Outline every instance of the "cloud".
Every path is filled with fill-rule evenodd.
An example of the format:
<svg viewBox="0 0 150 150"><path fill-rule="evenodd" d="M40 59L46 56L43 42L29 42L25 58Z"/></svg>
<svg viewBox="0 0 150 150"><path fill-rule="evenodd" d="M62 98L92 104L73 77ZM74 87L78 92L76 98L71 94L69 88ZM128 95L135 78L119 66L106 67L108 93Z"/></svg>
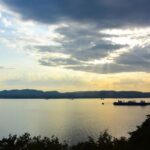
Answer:
<svg viewBox="0 0 150 150"><path fill-rule="evenodd" d="M69 57L69 59L57 58L49 58L45 59L47 58L41 58L43 59L39 60L39 62L41 65L48 66L62 66L66 67L64 66L80 65L80 62L74 59L70 59Z"/></svg>
<svg viewBox="0 0 150 150"><path fill-rule="evenodd" d="M8 27L12 25L12 24L8 19L4 18L2 18L2 23L6 26L4 27Z"/></svg>
<svg viewBox="0 0 150 150"><path fill-rule="evenodd" d="M20 14L23 19L26 20L33 20L44 23L51 23L62 22L70 20L80 22L95 22L101 26L102 27L112 27L128 25L149 25L150 21L149 18L150 8L149 10L150 1L148 0L93 0L76 0L72 1L68 0L34 0L30 1L24 0L2 0L2 2L6 5L12 10Z"/></svg>
<svg viewBox="0 0 150 150"><path fill-rule="evenodd" d="M127 45L123 44L117 44L110 41L104 39L105 35L101 33L99 33L99 28L93 25L89 25L85 24L81 26L81 24L72 23L68 24L64 27L60 27L55 30L56 33L61 34L63 38L59 40L55 41L59 43L59 45L40 45L34 46L34 49L38 49L37 50L40 54L42 56L39 61L41 65L52 66L62 66L66 67L76 65L86 65L93 61L98 60L100 60L107 56L108 54L114 52L119 49L127 47ZM59 53L59 57L55 58L54 54L56 54ZM62 58L63 54L69 56L67 57Z"/></svg>
<svg viewBox="0 0 150 150"><path fill-rule="evenodd" d="M115 29L108 31L102 30L101 29L99 33L99 28L95 26L91 25L86 25L82 26L75 24L65 27L57 28L56 32L63 35L64 39L61 39L59 46L36 46L41 55L48 57L41 57L39 61L41 65L48 66L60 66L64 68L80 71L99 73L103 74L108 73L132 72L149 72L149 56L150 52L149 47L149 28L143 29L119 29ZM68 54L68 58L63 58L59 57L55 58L47 55L53 53L58 53L63 54Z"/></svg>
<svg viewBox="0 0 150 150"><path fill-rule="evenodd" d="M14 68L10 67L0 66L0 69L16 69Z"/></svg>
<svg viewBox="0 0 150 150"><path fill-rule="evenodd" d="M39 61L41 65L50 66L60 66L64 68L80 71L90 72L103 74L110 73L132 72L150 72L150 46L148 43L148 38L149 34L141 37L144 34L133 33L133 36L130 32L130 34L123 35L128 39L128 35L134 42L134 43L127 45L118 45L117 42L118 42L116 38L116 44L111 41L103 40L103 36L98 38L94 35L92 39L94 39L95 42L97 38L97 43L94 44L99 48L94 50L94 46L88 49L90 46L91 40L89 43L89 41L85 44L78 44L70 43L73 45L69 47L72 48L75 46L75 49L70 49L68 50L64 48L68 47L66 45L60 49L61 52L71 55L67 58L56 58L46 57L48 58L42 57ZM42 53L48 52L55 52L55 51L52 46L53 51L51 51L51 47L45 47L45 51ZM78 40L79 37L80 39L79 33L75 39ZM109 46L105 48L105 43L108 43ZM138 35L135 39L133 39L134 35ZM84 40L86 41L86 36L85 38L82 34ZM122 35L117 37L120 38L118 39L122 38ZM40 47L40 51L42 51L42 47ZM56 48L56 52L57 50L59 51L59 48ZM111 36L107 36L111 39L112 39ZM81 41L81 43L85 43L82 40ZM98 46L101 44L102 42L102 46ZM80 49L80 51L77 50Z"/></svg>
<svg viewBox="0 0 150 150"><path fill-rule="evenodd" d="M99 65L101 64L91 65L92 64L88 65L82 65L67 67L68 69L77 70L89 72L104 74L115 73L128 72L132 72L141 71L135 68L130 66L126 66L115 63L110 63L108 64L103 64Z"/></svg>
<svg viewBox="0 0 150 150"><path fill-rule="evenodd" d="M123 54L122 56L117 59L116 58L116 62L119 64L123 64L122 65L130 67L130 68L134 66L135 69L147 72L148 71L149 73L150 69L150 48L149 46L147 47L142 48L140 47L136 47L131 51L133 52L128 52Z"/></svg>
<svg viewBox="0 0 150 150"><path fill-rule="evenodd" d="M139 47L135 47L132 51L126 52L121 55L115 59L113 63L98 64L92 65L91 64L87 65L82 64L74 66L69 66L68 68L75 70L85 71L89 72L102 73L100 74L112 73L129 72L145 72L149 73L150 71L150 52L150 47L145 47L143 48Z"/></svg>
<svg viewBox="0 0 150 150"><path fill-rule="evenodd" d="M33 18L37 15L34 12L37 7L41 7L38 9L42 9L47 6L48 8L45 8L45 12L39 14L42 15L48 11L53 11L48 9L50 4L52 2L56 5L57 1L46 1L39 6L39 1L36 0L36 5L29 4L29 2L20 0L21 1L11 0L13 1L6 0L7 5L13 9L21 13L26 9L31 10L25 14L21 16L28 15L29 12L34 14L25 19L32 19L29 21L19 20L19 18L13 15L8 17L5 11L5 16L2 12L2 18L10 19L13 25L7 27L3 25L5 32L0 35L1 42L4 40L7 46L12 46L11 48L21 51L26 52L37 60L41 66L57 67L62 68L69 69L86 72L90 72L103 74L108 73L133 72L149 72L149 66L150 28L148 27L144 28L144 27L131 26L125 27L117 26L117 28L111 28L111 24L109 24L112 21L118 23L115 19L122 21L122 18L111 18L109 22L105 29L98 25L101 24L106 23L107 17L105 19L100 15L100 17L94 18L93 14L85 16L81 13L81 18L75 18L71 13L69 14L64 13L60 14L47 14L48 19L47 24L43 24L36 22L31 21L33 20L40 21L44 23L46 21L38 19L42 16L39 15L39 18ZM92 10L93 10L97 2L96 8L101 6L97 5L100 3L107 6L112 7L110 8L116 7L115 11L120 8L125 7L127 8L132 6L135 1L130 2L122 0L112 0L119 3L111 3L107 0L103 1L96 1L98 0L90 1L78 1L70 2L66 0L66 7L58 6L62 7L62 11L68 7L79 6L80 2L89 7L89 3ZM141 1L135 2L135 9L129 11L132 15L132 11L136 12L137 7L139 4L139 12L141 7L146 7L142 14L144 15L144 11L147 12L147 6L143 5L149 1L144 0L142 5L140 6ZM136 16L134 24L139 21ZM23 10L19 9L23 7L22 3L25 3ZM55 19L48 18L53 15ZM17 4L21 5L18 9ZM29 6L30 7L26 8L27 3ZM59 18L63 15L63 19ZM83 9L89 9L84 7L83 7ZM58 11L57 8L53 10ZM59 15L56 18L55 15ZM33 0L33 4L35 3ZM97 15L100 13L99 11Z"/></svg>
<svg viewBox="0 0 150 150"><path fill-rule="evenodd" d="M2 66L0 66L0 69L4 69L4 67Z"/></svg>
<svg viewBox="0 0 150 150"><path fill-rule="evenodd" d="M78 78L75 76L62 77L58 76L61 78L57 78L49 76L47 78L40 76L37 79L35 74L34 79L30 79L27 75L22 76L24 77L12 77L8 79L3 79L5 80L0 81L1 84L7 86L11 89L15 89L19 87L23 89L27 88L34 89L36 88L44 90L56 90L64 91L65 88L66 92L68 90L72 90L78 86L82 89L85 85L88 85L87 81L85 81L81 78Z"/></svg>

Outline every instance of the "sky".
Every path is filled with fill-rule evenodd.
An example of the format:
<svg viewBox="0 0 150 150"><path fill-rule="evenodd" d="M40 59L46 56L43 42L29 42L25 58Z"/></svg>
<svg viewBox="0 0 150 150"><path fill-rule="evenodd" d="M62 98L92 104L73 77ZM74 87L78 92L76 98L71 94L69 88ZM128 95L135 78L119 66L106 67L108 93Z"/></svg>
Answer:
<svg viewBox="0 0 150 150"><path fill-rule="evenodd" d="M11 89L35 89L51 91L52 90L63 91L110 90L114 90L118 91L122 90L127 91L150 91L150 16L149 18L150 10L149 8L150 4L150 0L60 0L0 0L0 90Z"/></svg>

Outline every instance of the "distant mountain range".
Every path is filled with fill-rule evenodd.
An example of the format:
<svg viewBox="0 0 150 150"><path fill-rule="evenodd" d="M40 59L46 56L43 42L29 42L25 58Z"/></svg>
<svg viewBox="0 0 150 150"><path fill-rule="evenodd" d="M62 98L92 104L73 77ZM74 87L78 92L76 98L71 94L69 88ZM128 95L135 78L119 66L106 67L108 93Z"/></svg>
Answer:
<svg viewBox="0 0 150 150"><path fill-rule="evenodd" d="M0 96L1 100L3 98L15 99L16 98L27 99L31 98L36 99L52 99L65 98L69 98L73 99L74 98L150 98L150 92L146 92L128 91L86 91L70 92L66 92L62 93L57 91L44 91L28 89L24 89L22 90L6 90L0 91Z"/></svg>

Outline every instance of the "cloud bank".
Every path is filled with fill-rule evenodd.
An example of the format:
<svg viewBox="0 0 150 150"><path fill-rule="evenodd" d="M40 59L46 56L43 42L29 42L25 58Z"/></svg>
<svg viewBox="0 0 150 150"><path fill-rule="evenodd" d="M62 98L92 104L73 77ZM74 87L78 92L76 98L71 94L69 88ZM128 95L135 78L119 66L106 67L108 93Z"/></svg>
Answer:
<svg viewBox="0 0 150 150"><path fill-rule="evenodd" d="M16 23L11 17L7 17L3 13L0 17L4 26L0 27L5 31L1 34L0 39L7 41L8 45L12 45L16 48L22 49L35 56L41 66L46 66L59 67L67 69L77 70L87 72L102 73L100 74L110 73L133 72L150 72L150 39L150 21L149 17L150 11L149 7L150 5L150 0L75 0L31 0L33 1L25 0L1 0L1 2L10 10L20 15L23 21L20 20ZM32 22L28 26L24 23L28 21Z"/></svg>
<svg viewBox="0 0 150 150"><path fill-rule="evenodd" d="M150 10L149 8L150 4L150 0L94 0L71 0L73 1L67 0L33 0L32 1L26 0L3 0L1 1L11 9L21 15L23 19L28 20L35 20L40 22L49 24L50 23L54 23L63 21L71 20L79 22L95 22L101 26L102 27L113 27L125 25L149 25L150 22L149 17Z"/></svg>

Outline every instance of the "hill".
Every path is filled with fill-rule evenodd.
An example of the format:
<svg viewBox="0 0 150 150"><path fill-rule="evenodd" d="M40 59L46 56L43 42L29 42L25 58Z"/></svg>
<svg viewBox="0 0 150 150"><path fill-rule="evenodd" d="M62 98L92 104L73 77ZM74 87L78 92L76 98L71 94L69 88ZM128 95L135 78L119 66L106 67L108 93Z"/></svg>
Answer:
<svg viewBox="0 0 150 150"><path fill-rule="evenodd" d="M39 99L43 98L45 99L49 99L54 98L52 99L63 98L149 98L150 96L150 92L146 92L130 91L85 91L71 92L67 92L61 93L57 91L44 91L29 89L24 89L22 90L6 90L0 91L0 98L24 98L22 99L31 98L35 98Z"/></svg>

